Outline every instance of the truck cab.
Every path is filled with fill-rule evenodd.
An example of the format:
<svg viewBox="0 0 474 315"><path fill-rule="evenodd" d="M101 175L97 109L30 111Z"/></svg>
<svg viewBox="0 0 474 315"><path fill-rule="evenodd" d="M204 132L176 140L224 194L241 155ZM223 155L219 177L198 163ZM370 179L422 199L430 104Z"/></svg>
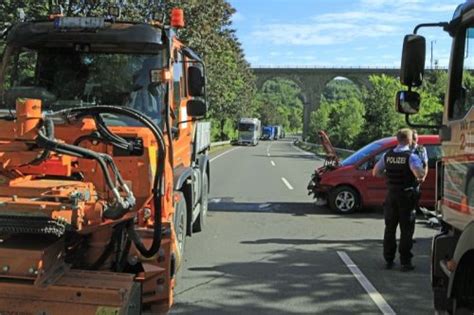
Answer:
<svg viewBox="0 0 474 315"><path fill-rule="evenodd" d="M8 270L0 275L0 313L34 313L41 309L46 314L64 314L63 310L72 308L82 314L96 314L104 311L116 314L139 314L143 307L154 313L166 313L173 303L173 291L184 254L186 236L203 229L206 221L210 171L208 152L210 145L210 124L202 121L207 111L204 64L198 55L177 38L176 29L184 26L182 10L173 10L171 24L119 21L114 18L52 16L46 20L22 22L12 27L6 35L6 45L0 70L0 199L2 204L13 195L17 196L8 209L0 208L0 233L4 242L0 246L0 260L8 264ZM30 303L22 303L26 294Z"/></svg>
<svg viewBox="0 0 474 315"><path fill-rule="evenodd" d="M444 155L437 165L437 216L442 220L442 231L434 237L432 249L432 285L434 296L434 306L437 311L456 314L472 313L474 309L474 166L473 158L474 150L474 90L466 79L466 73L472 71L474 59L470 53L473 47L474 31L474 1L470 0L458 6L449 22L419 24L412 33L405 36L403 47L400 80L408 89L397 93L396 105L399 112L405 114L407 123L413 127L438 128ZM415 90L423 83L426 46L426 39L418 34L420 30L428 27L442 28L452 39L451 54L448 75L448 81L441 125L431 124L419 126L411 122L410 116L419 112L421 96Z"/></svg>

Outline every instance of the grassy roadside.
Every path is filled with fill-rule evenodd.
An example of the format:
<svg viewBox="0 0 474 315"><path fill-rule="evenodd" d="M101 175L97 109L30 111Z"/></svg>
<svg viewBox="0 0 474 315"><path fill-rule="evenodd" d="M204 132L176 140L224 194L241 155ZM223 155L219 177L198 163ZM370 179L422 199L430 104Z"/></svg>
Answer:
<svg viewBox="0 0 474 315"><path fill-rule="evenodd" d="M210 148L209 153L210 154L216 153L227 150L228 149L233 146L230 144L224 144L226 145L222 145L213 147Z"/></svg>
<svg viewBox="0 0 474 315"><path fill-rule="evenodd" d="M295 141L295 146L305 151L313 153L320 157L324 158L326 156L324 151L321 146L320 148L318 145L318 147L310 146L306 145L299 141L297 141L296 143Z"/></svg>

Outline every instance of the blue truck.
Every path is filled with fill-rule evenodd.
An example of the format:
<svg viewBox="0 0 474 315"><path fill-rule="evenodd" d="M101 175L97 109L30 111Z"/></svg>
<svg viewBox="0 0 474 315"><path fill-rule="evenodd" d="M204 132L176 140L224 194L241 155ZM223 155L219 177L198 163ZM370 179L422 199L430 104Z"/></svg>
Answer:
<svg viewBox="0 0 474 315"><path fill-rule="evenodd" d="M275 140L276 130L275 126L264 126L262 129L262 140Z"/></svg>

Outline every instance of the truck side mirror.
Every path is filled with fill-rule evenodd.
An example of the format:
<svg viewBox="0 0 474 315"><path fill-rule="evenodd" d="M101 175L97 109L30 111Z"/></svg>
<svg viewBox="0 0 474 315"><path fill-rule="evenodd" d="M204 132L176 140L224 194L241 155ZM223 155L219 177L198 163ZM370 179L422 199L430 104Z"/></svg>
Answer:
<svg viewBox="0 0 474 315"><path fill-rule="evenodd" d="M414 34L410 34L405 36L403 45L401 66L400 73L400 82L404 85L410 87L417 87L421 85L423 80L425 64L426 50L426 41L424 37L419 35Z"/></svg>
<svg viewBox="0 0 474 315"><path fill-rule="evenodd" d="M187 103L187 112L188 116L195 118L199 118L205 116L207 112L207 104L201 100L189 100Z"/></svg>
<svg viewBox="0 0 474 315"><path fill-rule="evenodd" d="M188 80L189 94L192 96L196 97L200 97L204 96L204 89L205 81L201 69L195 66L190 66L188 69Z"/></svg>
<svg viewBox="0 0 474 315"><path fill-rule="evenodd" d="M420 96L417 92L409 91L399 91L396 95L396 104L397 110L399 113L408 114L415 114L419 112L420 106Z"/></svg>

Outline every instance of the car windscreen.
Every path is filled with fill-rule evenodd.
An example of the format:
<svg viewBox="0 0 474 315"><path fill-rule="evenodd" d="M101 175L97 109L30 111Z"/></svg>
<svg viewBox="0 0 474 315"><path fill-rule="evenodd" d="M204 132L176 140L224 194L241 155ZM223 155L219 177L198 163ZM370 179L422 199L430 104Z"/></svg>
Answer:
<svg viewBox="0 0 474 315"><path fill-rule="evenodd" d="M379 150L383 145L383 143L379 142L374 142L365 146L348 157L341 162L342 167L343 166L352 165L360 161L366 157Z"/></svg>

